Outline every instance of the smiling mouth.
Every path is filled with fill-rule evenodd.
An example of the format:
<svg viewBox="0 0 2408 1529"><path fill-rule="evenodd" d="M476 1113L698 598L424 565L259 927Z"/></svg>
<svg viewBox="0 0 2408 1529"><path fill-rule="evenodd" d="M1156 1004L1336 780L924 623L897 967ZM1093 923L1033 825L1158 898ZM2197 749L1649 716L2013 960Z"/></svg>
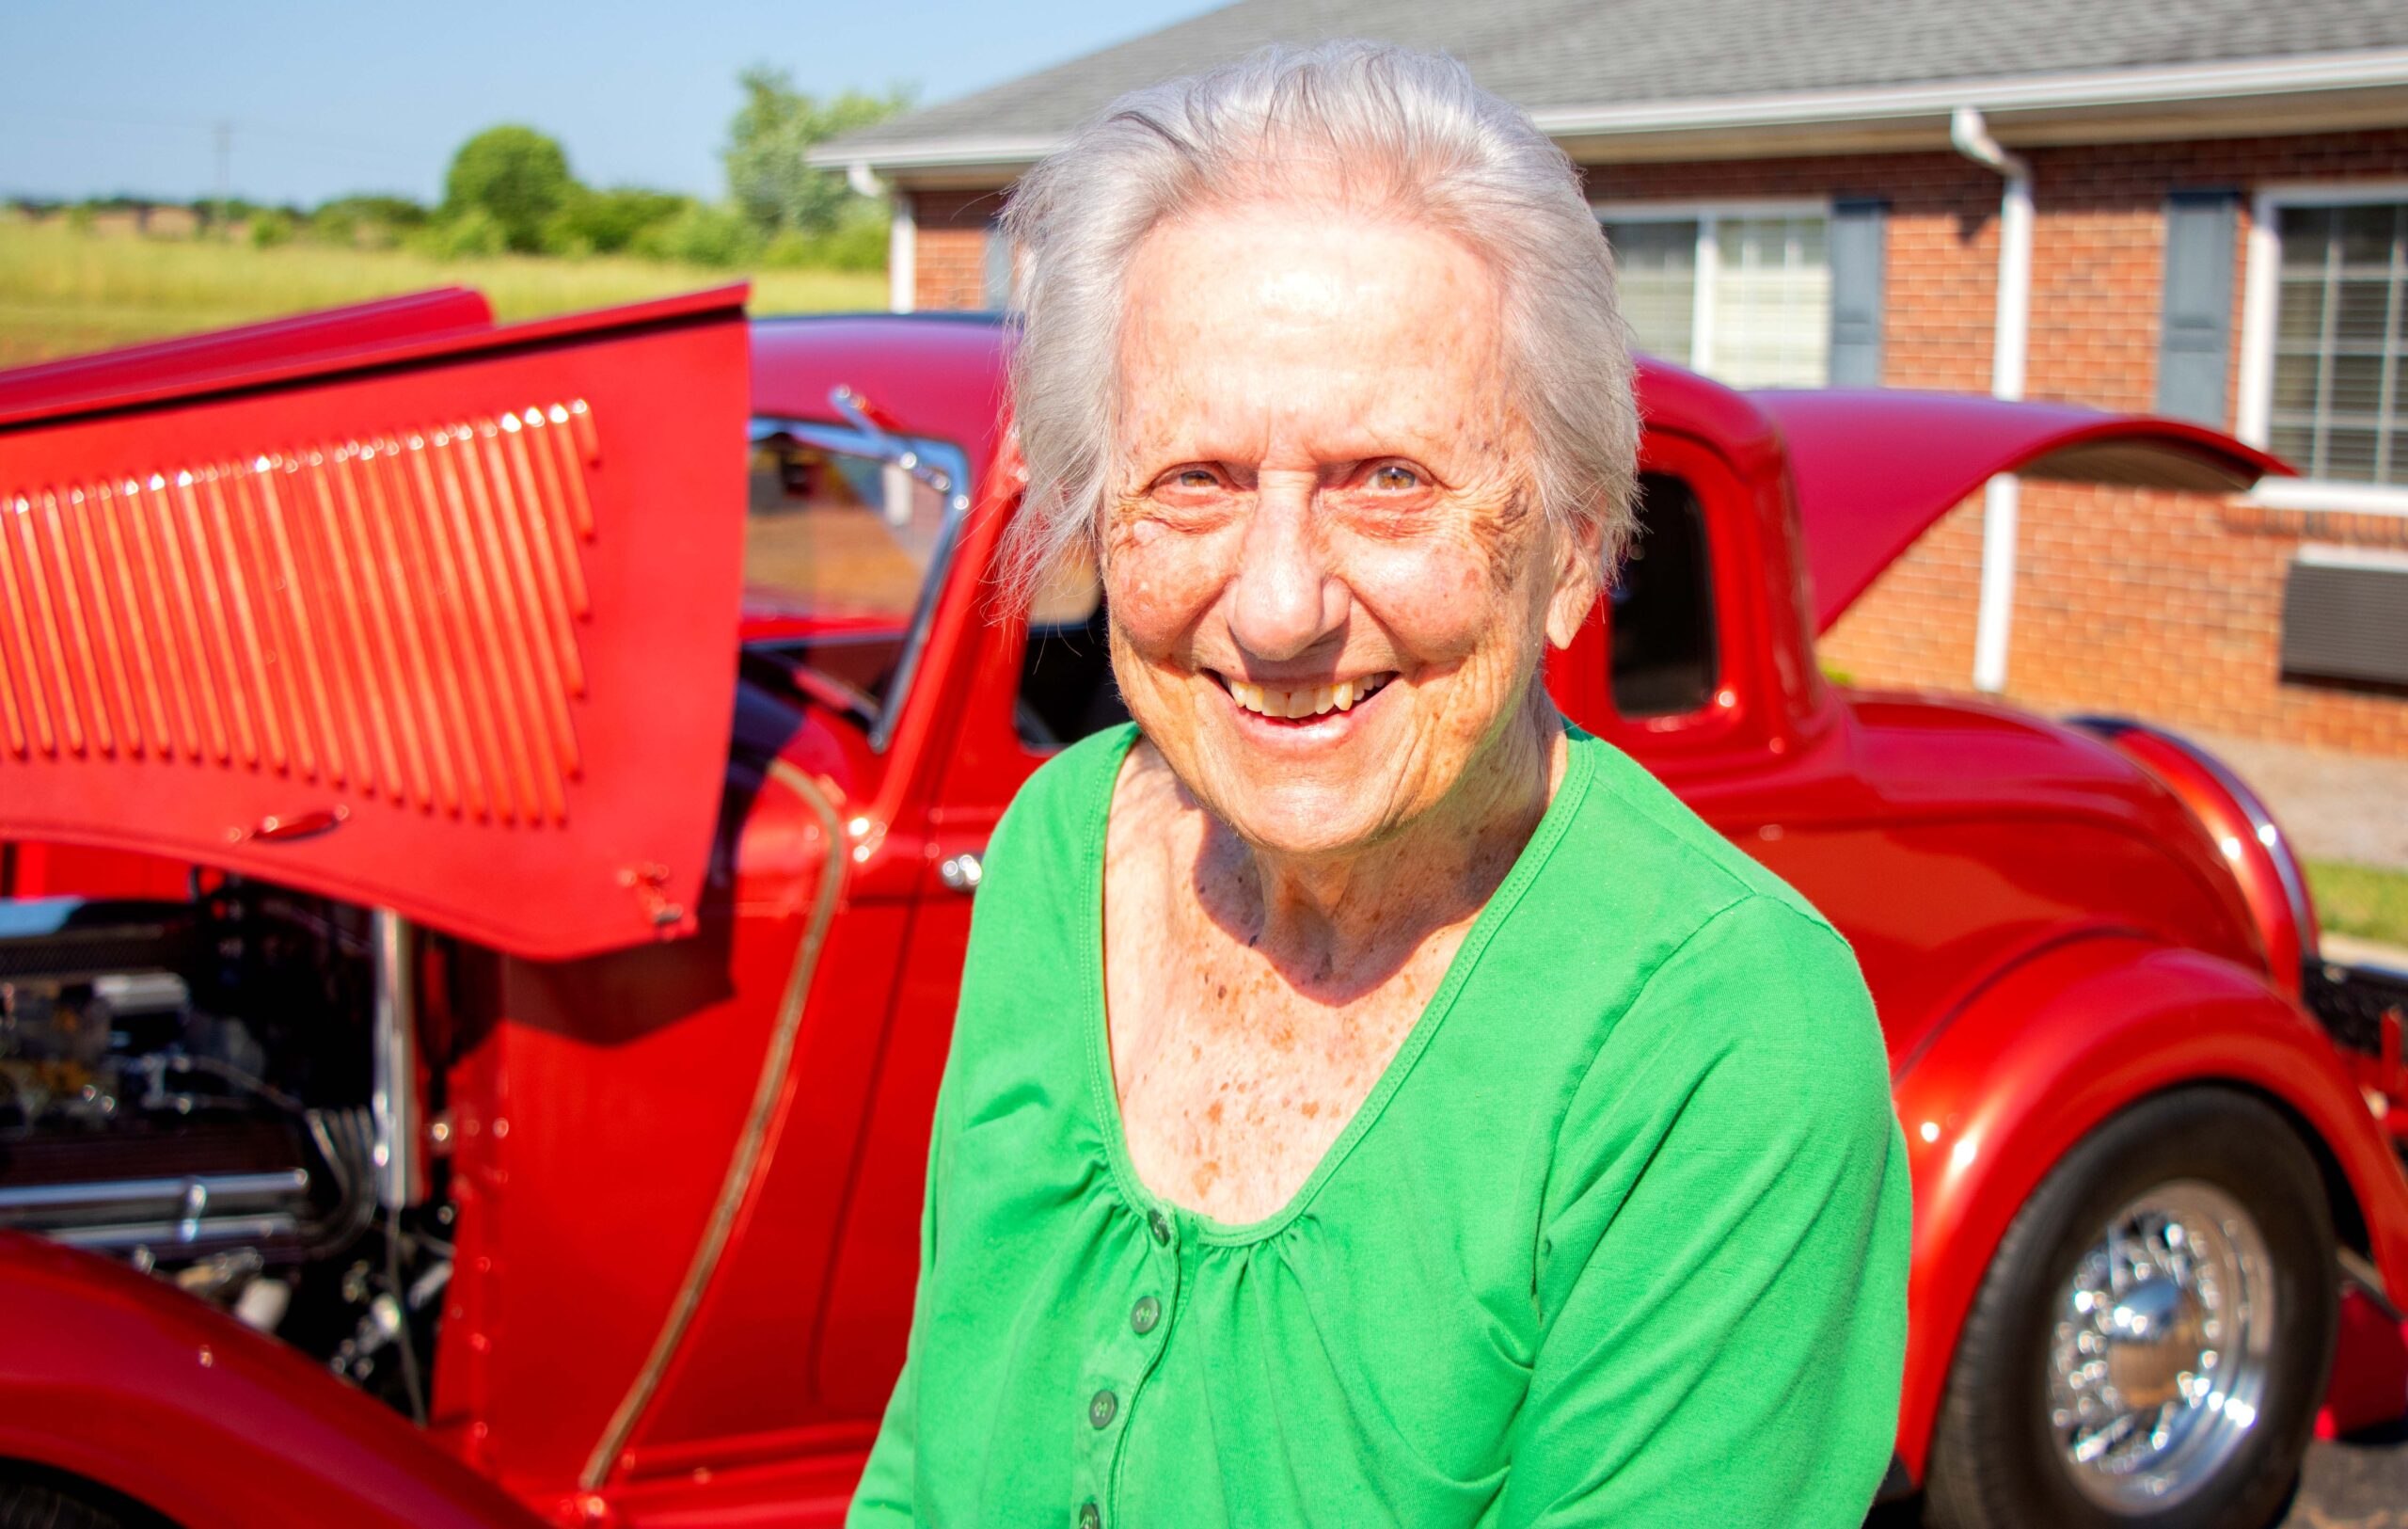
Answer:
<svg viewBox="0 0 2408 1529"><path fill-rule="evenodd" d="M1370 698L1397 677L1390 671L1324 685L1313 685L1286 689L1241 680L1228 676L1213 674L1232 699L1240 708L1270 719L1291 721L1309 720L1334 712L1346 712Z"/></svg>

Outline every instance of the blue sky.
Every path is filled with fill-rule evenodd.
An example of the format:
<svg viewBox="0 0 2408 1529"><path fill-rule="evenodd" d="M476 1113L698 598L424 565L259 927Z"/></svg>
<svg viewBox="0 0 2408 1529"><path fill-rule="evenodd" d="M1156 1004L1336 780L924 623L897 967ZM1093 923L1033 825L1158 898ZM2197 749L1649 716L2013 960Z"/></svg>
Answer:
<svg viewBox="0 0 2408 1529"><path fill-rule="evenodd" d="M123 191L180 199L216 194L215 124L231 122L231 190L258 200L312 202L353 190L387 190L433 199L452 151L474 131L502 120L527 121L561 138L580 179L716 195L721 188L717 153L737 104L736 72L755 60L785 67L812 92L916 83L923 104L957 96L1212 8L1218 0L1053 0L1022 7L965 0L686 0L682 5L420 0L407 7L371 7L340 0L0 0L0 196L77 197Z"/></svg>

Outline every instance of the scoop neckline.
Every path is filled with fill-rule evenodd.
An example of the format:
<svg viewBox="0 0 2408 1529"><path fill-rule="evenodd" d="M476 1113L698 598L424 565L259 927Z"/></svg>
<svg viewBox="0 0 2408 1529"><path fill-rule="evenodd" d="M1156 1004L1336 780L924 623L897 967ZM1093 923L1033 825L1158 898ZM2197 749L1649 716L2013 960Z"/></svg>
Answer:
<svg viewBox="0 0 2408 1529"><path fill-rule="evenodd" d="M1122 724L1122 734L1107 746L1088 809L1081 949L1085 992L1080 1023L1086 1033L1091 1097L1108 1169L1124 1202L1142 1212L1157 1212L1195 1230L1202 1242L1239 1247L1269 1240L1301 1217L1385 1109L1446 1017L1490 940L1545 863L1591 785L1598 740L1562 718L1569 751L1564 777L1510 869L1450 959L1440 982L1354 1114L1285 1204L1267 1218L1244 1223L1225 1222L1149 1191L1133 1165L1112 1066L1103 957L1105 854L1111 809L1127 756L1143 734L1134 723Z"/></svg>

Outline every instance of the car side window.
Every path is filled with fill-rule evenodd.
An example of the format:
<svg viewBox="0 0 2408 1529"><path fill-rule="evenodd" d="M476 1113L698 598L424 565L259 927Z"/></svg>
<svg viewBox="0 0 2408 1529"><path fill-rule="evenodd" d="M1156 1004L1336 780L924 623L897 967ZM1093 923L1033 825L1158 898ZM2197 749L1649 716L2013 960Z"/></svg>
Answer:
<svg viewBox="0 0 2408 1529"><path fill-rule="evenodd" d="M1710 560L1702 505L1686 482L1667 472L1642 474L1638 506L1639 531L1610 595L1610 681L1615 709L1624 718L1648 718L1702 709L1713 696L1719 677Z"/></svg>
<svg viewBox="0 0 2408 1529"><path fill-rule="evenodd" d="M1053 569L1033 597L1015 711L1015 727L1023 745L1035 751L1050 751L1129 719L1111 672L1101 585L1091 560L1073 556Z"/></svg>
<svg viewBox="0 0 2408 1529"><path fill-rule="evenodd" d="M836 444L843 431L793 422L761 435L752 446L743 577L749 645L781 649L852 693L872 716L889 703L904 642L913 621L947 518L945 496L900 467Z"/></svg>

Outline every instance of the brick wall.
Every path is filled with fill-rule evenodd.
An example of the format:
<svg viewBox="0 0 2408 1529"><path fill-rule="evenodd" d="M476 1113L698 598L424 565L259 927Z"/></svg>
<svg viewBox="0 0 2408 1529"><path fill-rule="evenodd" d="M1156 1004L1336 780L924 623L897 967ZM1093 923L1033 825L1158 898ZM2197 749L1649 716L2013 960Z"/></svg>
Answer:
<svg viewBox="0 0 2408 1529"><path fill-rule="evenodd" d="M2301 541L2408 549L2408 518L2273 511L2237 500L2033 483L2022 486L2008 693L2036 709L2127 710L2175 725L2408 757L2408 698L2283 681L2277 664L2284 570ZM2165 195L2175 189L2228 187L2245 194L2235 260L2226 426L2237 407L2249 193L2269 183L2408 180L2408 129L2304 136L2033 150L2036 210L2027 395L2144 412L2154 405ZM1591 193L1601 199L1670 200L1876 195L1888 200L1883 381L1887 385L1988 390L1996 295L1998 177L1949 153L1592 167ZM1968 690L1982 551L1979 500L1952 510L1860 599L1821 645L1825 663L1861 684Z"/></svg>
<svg viewBox="0 0 2408 1529"><path fill-rule="evenodd" d="M2277 671L2282 581L2292 551L2303 540L2408 548L2408 518L2280 512L2213 497L2033 484L2022 487L2008 694L2041 710L2111 709L2238 734L2408 757L2408 698L2283 681ZM2315 135L2033 150L2036 210L2027 395L2144 411L2154 404L2165 196L2175 189L2236 188L2244 194L2235 261L2226 425L2237 404L2249 192L2271 182L2408 180L2408 128ZM1590 167L1592 199L1676 202L1874 195L1887 201L1883 368L1888 386L1988 390L1996 295L2000 178L1949 151ZM1861 684L1968 690L1982 549L1979 499L1952 510L1866 593L1822 643L1825 663ZM976 307L992 194L922 194L917 287L921 307Z"/></svg>
<svg viewBox="0 0 2408 1529"><path fill-rule="evenodd" d="M1002 205L1003 194L995 191L923 192L913 196L915 220L914 307L923 310L974 310L985 307L986 231Z"/></svg>
<svg viewBox="0 0 2408 1529"><path fill-rule="evenodd" d="M2002 185L1997 176L1951 152L1592 167L1587 170L1591 199L1599 201L1703 201L1871 196L1887 201L1883 379L1888 386L1988 390L1997 256L1996 215Z"/></svg>

